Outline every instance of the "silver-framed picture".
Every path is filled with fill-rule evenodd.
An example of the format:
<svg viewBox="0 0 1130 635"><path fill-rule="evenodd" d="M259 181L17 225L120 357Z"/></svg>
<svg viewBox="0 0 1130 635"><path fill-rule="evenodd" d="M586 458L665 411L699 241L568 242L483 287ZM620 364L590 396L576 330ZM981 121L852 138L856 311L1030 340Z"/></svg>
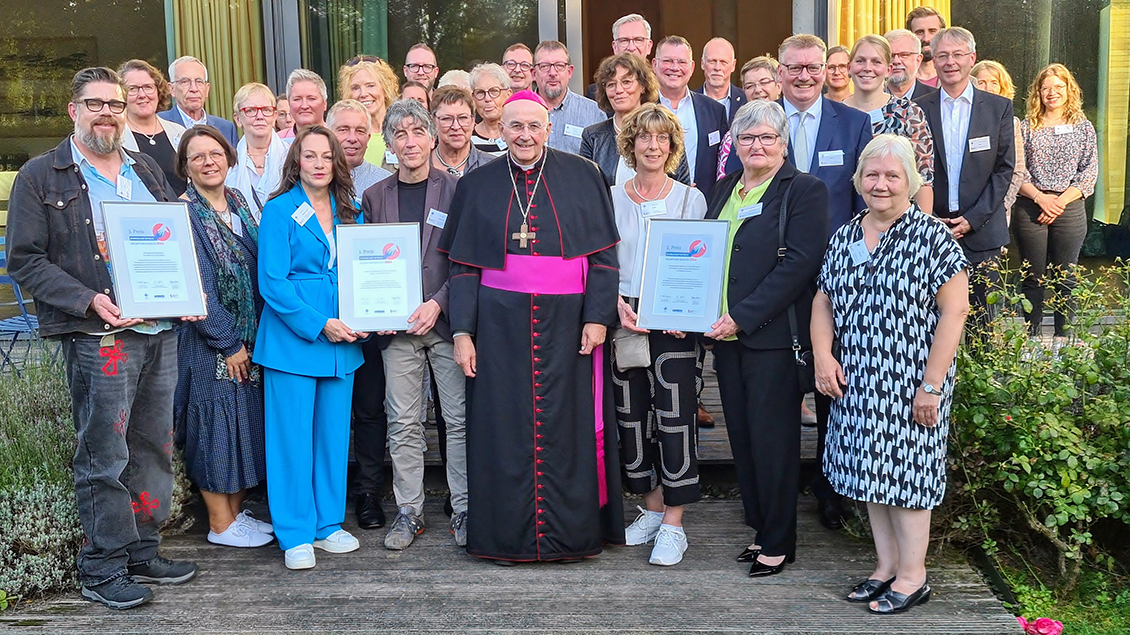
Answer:
<svg viewBox="0 0 1130 635"><path fill-rule="evenodd" d="M420 227L418 223L384 223L379 224L339 225L337 229L337 244L339 283L339 319L352 329L365 332L406 330L410 327L407 320L422 303L422 283Z"/></svg>
<svg viewBox="0 0 1130 635"><path fill-rule="evenodd" d="M708 332L720 316L725 258L729 234L729 222L724 220L652 219L647 222L637 326L651 330L674 330L699 333Z"/></svg>

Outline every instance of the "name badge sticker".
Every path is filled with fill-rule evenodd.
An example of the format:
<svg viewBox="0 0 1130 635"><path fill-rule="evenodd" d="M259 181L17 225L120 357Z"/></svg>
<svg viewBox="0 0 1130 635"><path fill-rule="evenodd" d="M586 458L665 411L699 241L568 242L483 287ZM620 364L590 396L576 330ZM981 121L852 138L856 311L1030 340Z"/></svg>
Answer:
<svg viewBox="0 0 1130 635"><path fill-rule="evenodd" d="M304 225L307 221L315 212L313 208L307 203L302 203L292 215L292 219L296 221L300 225Z"/></svg>
<svg viewBox="0 0 1130 635"><path fill-rule="evenodd" d="M852 260L853 266L858 266L867 262L870 258L870 253L867 248L865 241L861 239L861 240L851 243L848 247L849 254Z"/></svg>
<svg viewBox="0 0 1130 635"><path fill-rule="evenodd" d="M820 151L818 157L818 165L821 167L836 166L844 166L844 152L841 150L831 150L829 151Z"/></svg>
<svg viewBox="0 0 1130 635"><path fill-rule="evenodd" d="M969 140L969 152L975 152L986 151L991 149L991 144L989 135L975 138Z"/></svg>
<svg viewBox="0 0 1130 635"><path fill-rule="evenodd" d="M116 190L117 196L125 200L132 200L132 182L124 176L119 175L117 179Z"/></svg>
<svg viewBox="0 0 1130 635"><path fill-rule="evenodd" d="M567 136L577 138L581 138L583 131L583 127L577 125L571 124L566 124L564 130L564 134Z"/></svg>
<svg viewBox="0 0 1130 635"><path fill-rule="evenodd" d="M1071 124L1062 124L1054 126L1054 135L1060 135L1071 134L1074 130L1074 126Z"/></svg>
<svg viewBox="0 0 1130 635"><path fill-rule="evenodd" d="M645 201L641 203L642 212L644 217L649 218L666 214L666 203L662 200L657 200L655 201Z"/></svg>
<svg viewBox="0 0 1130 635"><path fill-rule="evenodd" d="M387 150L385 152L385 162L391 165L398 165L398 159L394 152Z"/></svg>
<svg viewBox="0 0 1130 635"><path fill-rule="evenodd" d="M433 208L429 212L426 221L429 224L440 229L444 229L448 215L448 214Z"/></svg>
<svg viewBox="0 0 1130 635"><path fill-rule="evenodd" d="M232 227L232 231L236 236L243 237L244 235L243 230L243 226L241 218L237 215L233 214L231 217Z"/></svg>
<svg viewBox="0 0 1130 635"><path fill-rule="evenodd" d="M756 203L756 204L740 208L738 212L738 220L755 217L761 215L762 211L762 203Z"/></svg>
<svg viewBox="0 0 1130 635"><path fill-rule="evenodd" d="M708 133L708 144L711 146L717 145L720 141L721 138L720 131L716 130Z"/></svg>
<svg viewBox="0 0 1130 635"><path fill-rule="evenodd" d="M884 118L883 113L881 109L876 109L878 110L869 111L870 119L872 124L876 125L882 122Z"/></svg>

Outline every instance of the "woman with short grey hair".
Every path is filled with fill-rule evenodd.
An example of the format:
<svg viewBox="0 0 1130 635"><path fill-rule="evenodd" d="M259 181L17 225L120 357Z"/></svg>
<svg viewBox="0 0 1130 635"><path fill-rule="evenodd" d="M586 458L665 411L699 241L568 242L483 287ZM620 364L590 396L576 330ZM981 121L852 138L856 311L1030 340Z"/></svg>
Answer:
<svg viewBox="0 0 1130 635"><path fill-rule="evenodd" d="M471 92L476 112L482 120L473 128L472 140L473 146L482 151L499 156L508 149L502 138L502 126L501 122L502 106L512 93L509 76L499 64L488 63L475 66L470 73Z"/></svg>
<svg viewBox="0 0 1130 635"><path fill-rule="evenodd" d="M817 281L819 288L812 305L811 333L818 390L832 399L823 469L837 494L866 502L877 555L875 571L846 595L849 602L868 602L872 613L900 613L930 598L925 565L932 509L941 502L945 491L948 422L955 371L955 355L969 307L967 260L946 224L922 212L911 199L923 183L912 144L905 137L887 134L876 136L861 153L853 181L868 208L833 234Z"/></svg>

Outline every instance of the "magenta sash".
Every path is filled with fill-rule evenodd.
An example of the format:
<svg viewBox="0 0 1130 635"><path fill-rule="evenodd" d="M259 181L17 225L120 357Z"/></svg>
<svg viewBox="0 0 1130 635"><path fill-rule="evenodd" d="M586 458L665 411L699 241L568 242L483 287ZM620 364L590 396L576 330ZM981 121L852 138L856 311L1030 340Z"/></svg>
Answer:
<svg viewBox="0 0 1130 635"><path fill-rule="evenodd" d="M557 257L512 255L507 253L504 270L481 269L481 282L483 286L506 291L533 294L560 295L584 293L588 267L587 257L568 259ZM592 355L593 369L592 393L594 405L597 470L600 507L606 506L608 499L605 460L603 408L603 345L594 348Z"/></svg>

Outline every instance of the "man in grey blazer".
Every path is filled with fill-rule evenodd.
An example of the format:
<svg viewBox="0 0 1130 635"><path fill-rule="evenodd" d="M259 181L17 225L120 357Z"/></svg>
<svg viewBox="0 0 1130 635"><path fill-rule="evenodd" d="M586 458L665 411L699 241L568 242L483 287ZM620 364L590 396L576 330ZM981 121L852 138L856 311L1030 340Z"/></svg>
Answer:
<svg viewBox="0 0 1130 635"><path fill-rule="evenodd" d="M238 144L238 136L234 123L226 119L206 113L204 109L210 90L207 67L198 59L191 56L182 56L169 65L169 76L174 102L171 109L157 113L163 119L190 128L196 125L204 124L216 127L234 147Z"/></svg>
<svg viewBox="0 0 1130 635"><path fill-rule="evenodd" d="M976 61L976 43L972 34L964 28L952 27L938 32L931 42L940 90L915 100L924 111L934 137L935 177L934 215L950 226L974 269L981 269L985 276L971 276L971 301L973 325L984 325L989 317L987 295L995 279L991 267L984 266L994 261L1009 241L1006 213L1003 203L1014 172L1015 154L1013 104L1008 99L976 89L970 79L970 72Z"/></svg>
<svg viewBox="0 0 1130 635"><path fill-rule="evenodd" d="M437 133L434 122L422 105L413 100L399 100L389 107L382 127L387 147L398 156L398 172L368 189L361 200L366 223L418 223L421 235L423 302L409 319L408 330L382 334L382 354L386 375L386 405L389 417L388 440L393 466L393 489L399 511L385 538L385 548L400 550L408 547L425 528L423 516L424 432L420 415L426 397L424 387L426 363L433 369L446 426L447 444L447 478L454 512L449 525L457 546L466 545L467 475L465 432L465 375L455 362L451 331L447 316L449 261L447 255L437 249L457 183L456 177L431 167L430 155Z"/></svg>

